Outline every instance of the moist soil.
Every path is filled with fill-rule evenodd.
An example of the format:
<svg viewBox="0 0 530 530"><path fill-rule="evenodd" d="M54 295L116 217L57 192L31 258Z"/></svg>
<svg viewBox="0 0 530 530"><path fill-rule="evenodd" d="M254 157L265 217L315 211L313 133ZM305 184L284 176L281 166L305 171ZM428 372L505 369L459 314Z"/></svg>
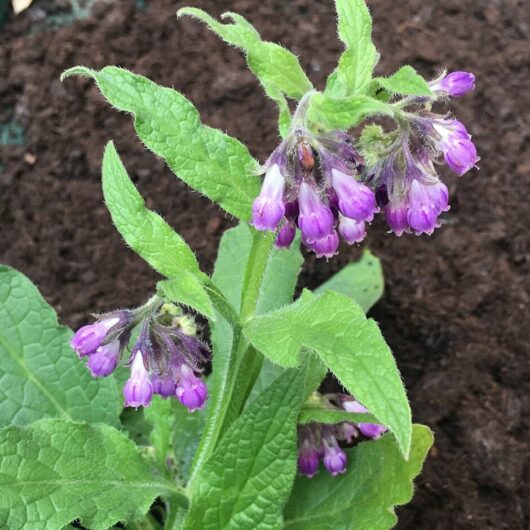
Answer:
<svg viewBox="0 0 530 530"><path fill-rule="evenodd" d="M527 198L529 189L529 100L530 14L526 0L405 0L373 0L374 37L382 56L378 73L388 75L405 62L411 64L426 76L433 76L443 67L472 70L477 76L476 93L454 103L453 110L472 132L482 158L479 169L460 179L441 169L451 193L451 209L444 217L444 226L431 237L390 236L380 219L372 224L366 243L382 260L386 279L386 294L371 312L395 353L411 399L415 420L427 424L435 431L436 441L417 484L413 503L399 509L400 529L526 529L530 510L528 448L529 327L525 313L528 300ZM0 151L0 261L24 271L38 286L65 324L75 327L85 322L89 313L142 303L152 291L157 275L119 239L103 203L100 185L100 163L105 142L112 139L150 207L160 212L190 242L205 269L211 271L221 233L235 222L177 180L159 159L144 150L134 133L129 117L110 109L91 82L73 78L61 84L58 77L65 68L80 64L98 68L111 64L123 66L183 92L197 105L206 123L224 130L245 142L262 162L278 142L275 106L266 99L238 51L225 45L196 21L175 19L182 2L121 0L94 4L90 17L70 21L68 2L36 1L29 11L9 20L0 31L0 123L25 136L4 135ZM209 9L215 14L234 10L248 17L268 40L279 41L293 50L320 89L341 51L335 36L333 2L310 0L241 0L210 2L189 0L189 4ZM360 249L343 247L339 256L326 263L308 256L300 284L314 287L359 255Z"/></svg>

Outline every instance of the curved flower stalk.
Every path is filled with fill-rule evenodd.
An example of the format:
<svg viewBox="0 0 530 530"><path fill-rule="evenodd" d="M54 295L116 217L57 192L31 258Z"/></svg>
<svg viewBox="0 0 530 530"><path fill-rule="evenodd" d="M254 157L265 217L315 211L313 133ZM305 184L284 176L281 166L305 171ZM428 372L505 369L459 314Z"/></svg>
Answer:
<svg viewBox="0 0 530 530"><path fill-rule="evenodd" d="M126 364L130 369L130 375L123 389L125 405L132 407L149 406L155 393L165 398L175 397L192 412L203 407L207 398L207 387L199 376L210 357L209 348L196 337L196 326L192 318L182 313L178 307L171 304L163 304L156 296L145 305L135 310L120 310L100 316L94 324L84 326L77 331L71 341L71 345L81 358L86 357L89 370L94 377L105 377L110 375L117 367L129 342L132 330L136 325L140 325L140 332Z"/></svg>
<svg viewBox="0 0 530 530"><path fill-rule="evenodd" d="M337 424L325 424L313 422L299 427L298 440L298 467L299 473L311 479L318 471L321 460L326 470L333 476L344 473L347 468L347 453L340 447L339 443L350 445L355 441L363 437L369 439L377 439L388 430L381 424L344 422ZM347 412L364 413L369 412L366 408L347 394L327 394L318 397L331 410L343 410Z"/></svg>

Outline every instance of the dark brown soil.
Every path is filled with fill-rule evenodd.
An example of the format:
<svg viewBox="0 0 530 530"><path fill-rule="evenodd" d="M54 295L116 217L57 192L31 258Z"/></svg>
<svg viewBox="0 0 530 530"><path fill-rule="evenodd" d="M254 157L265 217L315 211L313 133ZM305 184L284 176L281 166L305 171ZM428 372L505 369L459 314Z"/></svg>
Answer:
<svg viewBox="0 0 530 530"><path fill-rule="evenodd" d="M437 438L411 505L400 509L400 529L524 529L529 518L528 453L529 328L525 312L528 300L528 256L527 241L529 176L529 99L530 13L526 0L372 0L371 5L375 21L375 39L383 57L378 70L386 75L408 62L429 77L445 66L474 71L478 79L477 93L455 103L454 109L473 133L482 158L481 169L458 179L446 173L453 201L444 227L431 237L390 237L379 220L371 228L367 244L383 261L387 283L386 294L373 312L395 352L408 389L416 419L434 428ZM61 28L45 24L61 4L43 0L0 30L0 124L15 120L25 131L27 146L0 145L2 171L0 175L1 260L31 276L67 325L78 326L92 312L141 303L150 293L157 276L122 243L103 204L100 187L100 161L105 142L112 138L150 206L162 213L193 246L206 270L211 270L220 235L233 222L206 200L191 192L136 140L129 118L110 109L89 81L58 82L61 71L80 63L97 68L112 64L124 66L183 92L199 107L205 122L242 139L262 161L278 142L274 104L266 101L258 84L246 70L240 53L223 44L198 23L173 16L183 2L152 0L144 11L132 0L96 4L92 17ZM333 3L310 0L240 0L211 2L189 1L217 12L238 11L252 20L267 39L281 42L298 54L319 88L334 65L341 47L335 38ZM311 287L317 284L356 256L359 250L346 248L329 264L309 258L302 280Z"/></svg>

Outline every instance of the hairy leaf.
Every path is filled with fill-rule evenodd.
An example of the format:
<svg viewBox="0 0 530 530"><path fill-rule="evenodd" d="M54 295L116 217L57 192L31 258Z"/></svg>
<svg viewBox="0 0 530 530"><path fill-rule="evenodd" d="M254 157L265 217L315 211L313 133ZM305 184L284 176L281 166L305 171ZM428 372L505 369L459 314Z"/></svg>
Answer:
<svg viewBox="0 0 530 530"><path fill-rule="evenodd" d="M374 80L379 86L394 94L418 96L432 96L432 92L424 78L418 74L413 67L406 65L401 68L389 78L379 77Z"/></svg>
<svg viewBox="0 0 530 530"><path fill-rule="evenodd" d="M6 266L0 266L0 425L12 424L23 425L45 417L56 417L94 422L105 422L119 426L119 414L122 407L117 385L113 377L95 380L68 344L73 332L57 323L57 314L45 301L34 284L20 272Z"/></svg>
<svg viewBox="0 0 530 530"><path fill-rule="evenodd" d="M194 530L198 528L216 530L232 528L253 530L281 528L281 511L288 497L296 471L296 446L297 440L296 421L303 395L305 370L289 370L262 393L229 428L216 450L204 467L192 493L191 508L184 526L184 530Z"/></svg>
<svg viewBox="0 0 530 530"><path fill-rule="evenodd" d="M186 503L182 490L170 482L155 476L148 463L139 452L135 444L114 428L104 425L94 426L57 420L42 420L26 427L8 427L0 430L0 526L12 530L38 530L59 529L79 517L83 525L94 530L103 530L117 522L137 519L145 514L157 496L178 497Z"/></svg>
<svg viewBox="0 0 530 530"><path fill-rule="evenodd" d="M106 147L103 160L102 179L104 198L114 223L127 244L144 259L156 270L162 274L169 277L187 272L195 274L199 273L199 266L194 254L190 248L185 242L166 222L160 215L146 208L144 201L129 177L112 142L109 142Z"/></svg>
<svg viewBox="0 0 530 530"><path fill-rule="evenodd" d="M339 37L346 47L340 59L336 70L329 76L325 91L325 95L335 98L343 98L351 96L365 94L369 87L372 77L373 70L379 59L379 55L372 41L372 20L367 6L364 0L335 0L338 17L338 31Z"/></svg>
<svg viewBox="0 0 530 530"><path fill-rule="evenodd" d="M397 519L393 506L405 504L411 500L413 492L413 479L419 474L428 451L433 441L432 433L426 426L414 425L412 440L411 454L408 461L404 460L394 440L387 435L376 441L363 442L353 449L346 450L348 457L348 467L345 474L333 477L323 471L310 481L304 477L298 477L288 504L284 512L285 519L284 528L290 530L388 530L396 525Z"/></svg>
<svg viewBox="0 0 530 530"><path fill-rule="evenodd" d="M320 294L332 290L350 296L366 313L381 298L384 288L384 280L380 260L368 250L364 250L361 259L357 262L349 264L334 275L315 290L315 294Z"/></svg>
<svg viewBox="0 0 530 530"><path fill-rule="evenodd" d="M316 296L305 290L302 297L288 307L254 318L245 325L244 334L256 348L274 362L289 367L298 366L301 362L300 353L303 348L315 351L325 364L337 377L343 386L354 396L384 425L394 433L404 454L408 454L411 434L411 412L401 378L391 352L374 321L366 318L362 309L349 297L332 291Z"/></svg>
<svg viewBox="0 0 530 530"><path fill-rule="evenodd" d="M215 320L213 305L205 288L200 280L195 276L189 273L184 272L171 279L158 282L157 287L167 299L188 306L204 315L210 320Z"/></svg>
<svg viewBox="0 0 530 530"><path fill-rule="evenodd" d="M240 15L233 13L227 13L222 16L223 19L231 19L232 23L221 23L200 9L188 7L179 10L178 15L187 15L195 17L203 22L223 40L239 48L245 53L249 67L262 84L268 96L278 104L280 112L280 131L283 136L287 133L290 121L290 113L285 96L299 100L304 94L312 89L312 85L300 65L296 56L286 49L279 45L271 42L263 41L253 26Z"/></svg>
<svg viewBox="0 0 530 530"><path fill-rule="evenodd" d="M64 72L62 78L73 75L84 75L94 79L105 98L117 109L131 113L134 117L134 123L138 136L149 149L164 159L175 174L191 187L216 202L230 214L244 220L250 219L251 203L260 191L260 179L256 176L260 167L242 143L218 130L202 125L197 109L183 95L172 89L160 86L146 78L132 73L124 69L108 66L98 72L85 67L75 67Z"/></svg>
<svg viewBox="0 0 530 530"><path fill-rule="evenodd" d="M392 106L386 103L367 96L353 96L341 99L334 99L325 94L317 93L312 96L307 116L309 121L312 122L317 129L325 130L348 129L357 125L369 116L382 115L392 116L394 112Z"/></svg>

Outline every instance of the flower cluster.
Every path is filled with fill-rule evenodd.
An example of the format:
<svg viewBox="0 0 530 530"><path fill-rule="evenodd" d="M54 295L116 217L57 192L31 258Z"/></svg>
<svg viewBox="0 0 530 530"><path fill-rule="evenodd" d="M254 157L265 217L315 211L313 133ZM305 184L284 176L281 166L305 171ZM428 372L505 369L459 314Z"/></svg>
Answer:
<svg viewBox="0 0 530 530"><path fill-rule="evenodd" d="M402 99L402 108L421 105L419 112L396 111L397 130L392 143L383 150L370 165L365 165L364 159L354 147L352 137L342 131L313 136L306 128L299 126L274 151L264 166L265 175L261 192L253 203L252 223L257 230L278 231L276 242L277 247L289 247L294 240L297 228L301 230L303 244L319 257L331 257L337 253L340 235L349 245L363 241L366 234L366 223L371 222L377 212L382 210L391 229L398 236L405 232L432 234L439 225L438 218L441 213L448 210L448 189L439 178L433 165L442 153L448 166L461 176L475 166L479 159L470 135L460 121L427 111L435 100L450 97L461 97L474 88L474 75L464 72L454 72L443 76L429 84L434 97L408 98Z"/></svg>
<svg viewBox="0 0 530 530"><path fill-rule="evenodd" d="M95 323L84 326L77 331L71 341L71 345L80 358L86 358L88 367L94 377L104 377L110 375L117 367L129 342L133 328L139 324L140 332L126 364L130 369L130 376L125 385L123 391L126 406L137 407L150 405L154 393L164 397L175 397L191 411L202 408L207 398L207 387L198 375L209 358L209 350L196 336L196 327L192 318L182 313L178 307L171 304L163 304L157 299L136 310L121 310L101 315Z"/></svg>
<svg viewBox="0 0 530 530"><path fill-rule="evenodd" d="M360 182L360 172L364 161L352 144L350 136L339 132L315 137L300 127L273 152L265 166L265 176L261 192L253 204L252 222L256 229L274 231L279 228L276 243L278 247L289 247L294 239L297 227L301 230L303 243L319 257L330 257L336 254L339 244L339 233L348 244L360 242L366 235L365 223L371 221L378 210L374 192Z"/></svg>
<svg viewBox="0 0 530 530"><path fill-rule="evenodd" d="M339 441L350 444L361 435L370 439L377 439L387 430L383 425L367 423L345 423L330 425L326 424L314 423L303 425L299 428L298 445L298 471L311 479L318 471L320 459L329 473L334 476L345 472L347 467L347 456L345 452L339 445ZM368 413L367 409L350 396L341 394L334 395L321 396L322 400L327 403L330 408L335 408L331 403L335 401L342 410L355 413Z"/></svg>
<svg viewBox="0 0 530 530"><path fill-rule="evenodd" d="M442 212L449 210L449 197L448 190L437 174L434 165L442 155L446 163L457 175L461 176L477 165L479 159L476 149L464 125L456 119L433 113L423 106L419 111L403 113L396 139L386 151L365 173L366 183L375 190L378 205L384 213L391 231L398 236L406 232L413 232L417 235L433 233L434 229L440 226L438 219ZM449 96L461 97L474 88L474 75L464 72L454 72L433 81L430 85L435 100ZM418 98L407 103L412 105L425 103L425 98ZM432 98L427 101L429 107L432 103Z"/></svg>

